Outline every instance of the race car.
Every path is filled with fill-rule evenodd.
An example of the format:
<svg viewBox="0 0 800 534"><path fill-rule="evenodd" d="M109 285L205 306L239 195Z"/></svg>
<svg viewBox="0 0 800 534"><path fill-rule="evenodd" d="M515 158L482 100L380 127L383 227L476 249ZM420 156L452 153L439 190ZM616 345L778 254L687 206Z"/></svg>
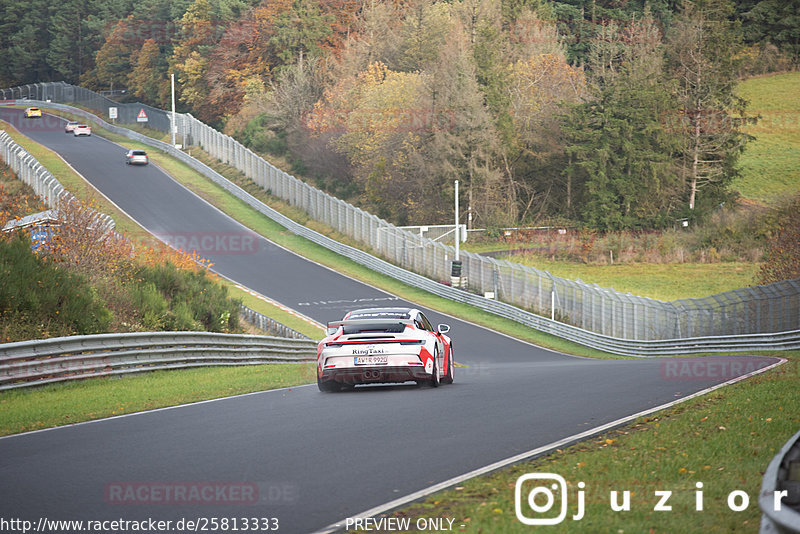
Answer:
<svg viewBox="0 0 800 534"><path fill-rule="evenodd" d="M327 335L318 345L317 358L317 379L319 390L323 392L333 392L351 388L359 384L416 382L420 385L427 384L437 388L441 383L450 384L454 379L454 353L452 340L446 335L451 328L445 324L438 324L436 331L422 312L412 308L371 308L351 311L340 321L328 322Z"/></svg>
<svg viewBox="0 0 800 534"><path fill-rule="evenodd" d="M26 108L24 114L25 118L40 118L42 117L42 113L40 108L34 107L28 107L30 108Z"/></svg>

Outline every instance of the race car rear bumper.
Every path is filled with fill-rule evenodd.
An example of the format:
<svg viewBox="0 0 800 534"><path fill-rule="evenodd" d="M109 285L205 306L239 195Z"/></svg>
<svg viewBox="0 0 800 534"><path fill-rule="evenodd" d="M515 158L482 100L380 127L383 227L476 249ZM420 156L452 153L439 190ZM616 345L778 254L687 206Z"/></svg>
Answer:
<svg viewBox="0 0 800 534"><path fill-rule="evenodd" d="M410 365L406 366L383 366L353 367L329 369L324 369L321 379L323 381L335 381L339 383L346 384L395 383L410 381L431 380L431 375L425 369L424 365Z"/></svg>

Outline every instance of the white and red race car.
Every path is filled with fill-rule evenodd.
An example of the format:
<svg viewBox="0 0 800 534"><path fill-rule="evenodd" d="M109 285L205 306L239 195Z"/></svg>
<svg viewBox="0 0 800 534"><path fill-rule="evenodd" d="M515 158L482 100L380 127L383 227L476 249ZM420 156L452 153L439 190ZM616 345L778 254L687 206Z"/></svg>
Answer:
<svg viewBox="0 0 800 534"><path fill-rule="evenodd" d="M328 336L319 343L317 354L317 380L320 391L331 392L353 387L357 384L396 383L411 381L436 387L441 383L452 383L454 376L453 342L446 334L451 328L445 324L438 325L435 331L421 310L408 308L372 308L353 311L346 314L343 320L328 323Z"/></svg>

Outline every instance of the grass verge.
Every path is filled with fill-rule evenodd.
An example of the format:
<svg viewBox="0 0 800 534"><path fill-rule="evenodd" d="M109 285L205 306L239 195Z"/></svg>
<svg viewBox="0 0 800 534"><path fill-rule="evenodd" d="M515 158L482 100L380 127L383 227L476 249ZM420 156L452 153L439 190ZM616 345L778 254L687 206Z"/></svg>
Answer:
<svg viewBox="0 0 800 534"><path fill-rule="evenodd" d="M270 364L253 366L200 368L176 371L155 371L118 378L95 378L34 388L25 388L3 392L0 396L0 435L12 434L158 408L259 391L310 383L314 380L314 364Z"/></svg>

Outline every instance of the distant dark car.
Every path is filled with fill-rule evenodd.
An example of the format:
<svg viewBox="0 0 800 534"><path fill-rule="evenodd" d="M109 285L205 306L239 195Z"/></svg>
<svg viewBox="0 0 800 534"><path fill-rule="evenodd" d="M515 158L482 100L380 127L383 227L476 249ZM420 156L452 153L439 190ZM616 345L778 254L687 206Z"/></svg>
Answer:
<svg viewBox="0 0 800 534"><path fill-rule="evenodd" d="M146 165L150 162L146 152L144 150L136 149L131 149L126 154L126 162L128 165L133 164L139 164Z"/></svg>

